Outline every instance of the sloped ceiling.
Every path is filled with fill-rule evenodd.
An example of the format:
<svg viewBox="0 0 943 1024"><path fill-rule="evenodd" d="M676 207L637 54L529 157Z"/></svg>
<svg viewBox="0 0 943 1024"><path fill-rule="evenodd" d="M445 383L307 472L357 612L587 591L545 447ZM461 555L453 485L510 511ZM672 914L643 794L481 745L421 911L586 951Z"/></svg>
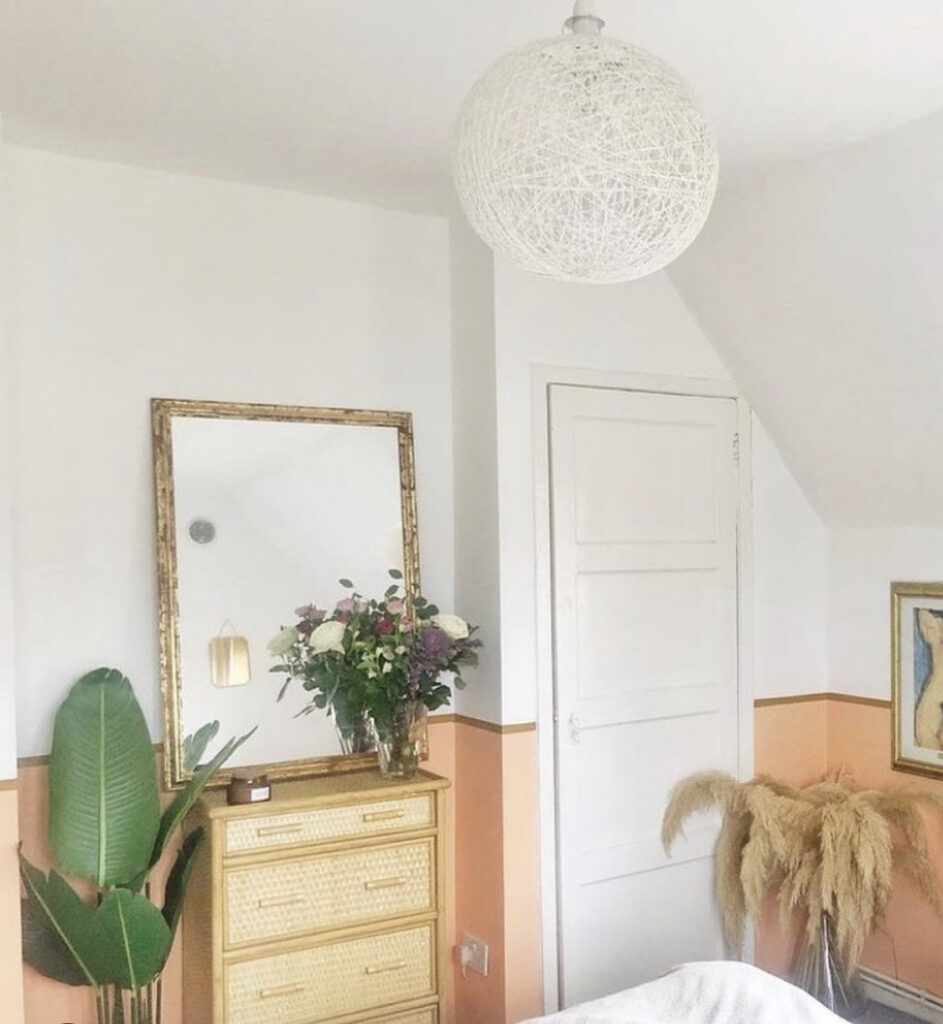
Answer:
<svg viewBox="0 0 943 1024"><path fill-rule="evenodd" d="M806 493L828 525L935 525L943 523L943 112L939 113L863 143L783 166L743 187L722 192L702 235L669 273L773 437Z"/></svg>
<svg viewBox="0 0 943 1024"><path fill-rule="evenodd" d="M573 0L359 0L347 3L300 0L0 0L0 103L7 141L98 158L445 213L450 195L447 161L450 127L468 88L497 56L532 39L559 33ZM649 48L677 66L692 83L715 124L728 175L772 161L809 154L885 131L943 106L943 7L938 0L681 0L597 0L609 33Z"/></svg>

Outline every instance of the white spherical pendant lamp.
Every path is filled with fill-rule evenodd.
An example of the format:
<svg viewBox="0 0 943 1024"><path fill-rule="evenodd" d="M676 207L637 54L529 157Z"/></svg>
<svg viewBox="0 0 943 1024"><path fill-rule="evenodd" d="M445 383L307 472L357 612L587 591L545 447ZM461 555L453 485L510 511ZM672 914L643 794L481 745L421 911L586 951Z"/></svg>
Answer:
<svg viewBox="0 0 943 1024"><path fill-rule="evenodd" d="M563 280L603 283L632 280L664 268L690 245L706 221L717 186L718 158L712 130L686 82L669 65L643 49L601 35L602 21L592 13L589 0L577 0L574 16L567 21L568 34L531 43L498 59L470 91L460 112L453 141L453 174L458 197L473 228L489 245L526 270Z"/></svg>

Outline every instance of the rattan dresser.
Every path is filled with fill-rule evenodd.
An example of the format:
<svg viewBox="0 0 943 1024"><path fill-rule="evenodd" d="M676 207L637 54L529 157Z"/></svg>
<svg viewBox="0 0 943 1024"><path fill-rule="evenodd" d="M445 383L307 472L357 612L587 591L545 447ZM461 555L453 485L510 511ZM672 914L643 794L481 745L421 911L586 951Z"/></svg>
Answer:
<svg viewBox="0 0 943 1024"><path fill-rule="evenodd" d="M446 1024L440 995L447 964L444 922L444 845L441 834L446 780L425 772L409 783L386 783L377 772L360 772L275 784L271 802L229 807L222 792L208 793L192 812L191 823L205 826L208 839L197 860L186 903L183 930L184 1024L428 1024Z"/></svg>

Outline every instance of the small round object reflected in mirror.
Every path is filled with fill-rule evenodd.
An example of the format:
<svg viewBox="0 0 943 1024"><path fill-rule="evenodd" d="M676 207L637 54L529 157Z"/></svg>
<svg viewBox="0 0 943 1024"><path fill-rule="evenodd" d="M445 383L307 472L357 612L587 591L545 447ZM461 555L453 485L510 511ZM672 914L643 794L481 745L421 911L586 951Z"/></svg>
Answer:
<svg viewBox="0 0 943 1024"><path fill-rule="evenodd" d="M190 537L195 543L202 544L207 544L213 541L216 536L216 527L212 522L204 518L194 518L188 525L188 533Z"/></svg>

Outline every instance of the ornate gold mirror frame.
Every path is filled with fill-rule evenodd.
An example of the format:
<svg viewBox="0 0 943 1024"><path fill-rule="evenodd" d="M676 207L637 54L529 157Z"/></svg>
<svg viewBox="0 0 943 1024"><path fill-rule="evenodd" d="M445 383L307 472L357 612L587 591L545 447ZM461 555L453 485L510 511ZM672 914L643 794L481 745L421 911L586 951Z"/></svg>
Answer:
<svg viewBox="0 0 943 1024"><path fill-rule="evenodd" d="M404 412L360 410L167 399L151 399L151 410L155 489L159 599L159 651L161 684L164 706L164 777L167 788L179 788L191 777L185 766L181 637L178 584L178 558L174 484L173 421L179 418L227 419L253 421L275 421L393 428L397 431L401 517L403 540L403 583L409 598L419 593L419 556L415 488L415 471L411 414ZM242 771L258 768L275 780L349 771L375 766L376 755L335 755L236 766ZM223 770L214 778L213 785L227 785L232 774Z"/></svg>

